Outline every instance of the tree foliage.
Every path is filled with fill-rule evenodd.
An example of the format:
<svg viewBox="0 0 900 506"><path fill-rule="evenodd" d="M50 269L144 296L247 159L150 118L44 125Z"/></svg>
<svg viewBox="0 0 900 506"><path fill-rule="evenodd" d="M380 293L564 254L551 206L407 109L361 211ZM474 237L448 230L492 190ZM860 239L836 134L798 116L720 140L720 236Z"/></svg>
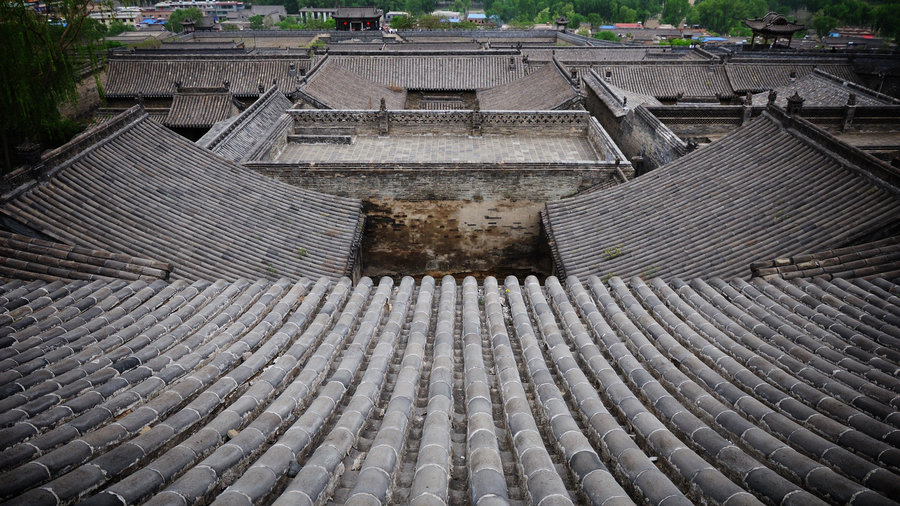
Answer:
<svg viewBox="0 0 900 506"><path fill-rule="evenodd" d="M605 30L603 31L599 31L595 33L593 37L600 40L611 41L618 41L618 38L614 32Z"/></svg>
<svg viewBox="0 0 900 506"><path fill-rule="evenodd" d="M60 138L71 122L63 121L58 109L60 104L77 99L76 89L81 77L81 68L97 60L94 50L103 33L98 23L88 17L88 0L65 0L52 4L54 10L43 13L35 12L21 0L0 3L0 68L0 132L3 138L3 152L8 155L11 143L26 139L48 141Z"/></svg>
<svg viewBox="0 0 900 506"><path fill-rule="evenodd" d="M403 15L393 17L390 22L390 27L399 30L408 30L413 28L415 23L414 19L408 16L401 16Z"/></svg>
<svg viewBox="0 0 900 506"><path fill-rule="evenodd" d="M334 30L336 25L335 19L331 18L325 21L313 19L306 22L301 21L299 18L289 16L274 24L282 30Z"/></svg>
<svg viewBox="0 0 900 506"><path fill-rule="evenodd" d="M646 21L659 14L661 22L675 25L685 18L691 24L699 24L718 33L741 35L750 34L741 22L749 18L760 17L770 11L797 16L798 9L838 19L838 26L846 25L877 28L885 36L894 37L900 34L900 0L697 0L693 8L687 0L483 0L483 7L488 16L514 26L529 27L535 22L547 22L565 15L574 27L583 22L590 22L594 27L620 22ZM436 0L341 0L341 6L375 6L385 11L405 11L415 16L431 13L437 6ZM334 7L334 0L253 0L258 4L283 4L289 13L296 13L299 7ZM464 10L471 0L444 0L458 10Z"/></svg>
<svg viewBox="0 0 900 506"><path fill-rule="evenodd" d="M261 15L255 15L248 18L250 30L260 30L264 28L264 17Z"/></svg>
<svg viewBox="0 0 900 506"><path fill-rule="evenodd" d="M164 26L166 30L175 33L181 33L183 29L182 22L188 19L192 19L196 22L198 22L202 19L203 15L199 8L193 7L185 9L177 9L170 15L168 20Z"/></svg>
<svg viewBox="0 0 900 506"><path fill-rule="evenodd" d="M105 36L110 37L114 37L126 32L136 31L136 29L133 25L127 24L119 20L113 20L110 24L106 30Z"/></svg>
<svg viewBox="0 0 900 506"><path fill-rule="evenodd" d="M837 26L838 20L830 16L824 15L816 15L812 21L812 26L818 36L824 37L832 33Z"/></svg>
<svg viewBox="0 0 900 506"><path fill-rule="evenodd" d="M662 10L661 19L662 23L678 26L683 19L685 19L691 8L689 0L667 0Z"/></svg>

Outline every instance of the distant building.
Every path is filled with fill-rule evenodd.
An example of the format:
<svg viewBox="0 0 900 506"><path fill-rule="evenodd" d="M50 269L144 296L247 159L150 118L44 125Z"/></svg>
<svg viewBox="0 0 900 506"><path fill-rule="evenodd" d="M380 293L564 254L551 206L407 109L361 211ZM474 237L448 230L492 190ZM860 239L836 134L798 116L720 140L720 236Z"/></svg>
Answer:
<svg viewBox="0 0 900 506"><path fill-rule="evenodd" d="M241 10L228 15L228 21L236 23L249 23L249 18L253 16L259 15L263 16L265 25L270 25L279 22L287 16L284 5L254 5L247 9Z"/></svg>
<svg viewBox="0 0 900 506"><path fill-rule="evenodd" d="M198 21L188 18L181 22L182 28L182 33L186 34L196 32L209 32L216 31L216 22L214 18L210 16L204 16Z"/></svg>
<svg viewBox="0 0 900 506"><path fill-rule="evenodd" d="M334 15L337 30L350 31L380 30L383 15L383 11L375 7L339 7Z"/></svg>
<svg viewBox="0 0 900 506"><path fill-rule="evenodd" d="M329 19L333 18L337 10L336 8L303 7L299 11L299 18L305 23L313 20L326 22Z"/></svg>
<svg viewBox="0 0 900 506"><path fill-rule="evenodd" d="M164 10L173 11L179 9L197 8L201 10L205 16L209 16L215 18L226 18L231 14L244 10L244 6L243 2L235 1L170 1L166 2L161 2L154 5L156 10Z"/></svg>
<svg viewBox="0 0 900 506"><path fill-rule="evenodd" d="M133 26L140 22L143 17L142 10L138 7L119 7L112 10L105 8L101 8L90 13L89 17L98 21L107 26L114 21L118 21Z"/></svg>
<svg viewBox="0 0 900 506"><path fill-rule="evenodd" d="M486 14L482 12L478 13L471 13L467 15L467 21L475 24L482 25L487 25L491 23Z"/></svg>

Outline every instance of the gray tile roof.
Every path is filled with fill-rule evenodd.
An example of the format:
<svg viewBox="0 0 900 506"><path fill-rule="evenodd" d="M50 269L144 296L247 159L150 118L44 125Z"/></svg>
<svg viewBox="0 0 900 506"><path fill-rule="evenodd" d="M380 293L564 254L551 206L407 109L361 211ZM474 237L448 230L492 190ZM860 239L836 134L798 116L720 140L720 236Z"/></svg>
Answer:
<svg viewBox="0 0 900 506"><path fill-rule="evenodd" d="M751 264L753 276L765 278L780 277L784 279L805 278L823 278L829 280L840 278L849 278L872 279L877 277L892 278L900 278L900 235L881 240L808 254L795 255L791 257L755 262Z"/></svg>
<svg viewBox="0 0 900 506"><path fill-rule="evenodd" d="M208 54L199 56L161 55L130 56L126 55L110 57L108 64L108 78L105 90L109 98L123 97L132 98L140 94L146 97L170 97L176 92L176 82L185 87L218 87L228 80L230 89L236 97L254 97L260 95L259 84L267 88L275 81L281 90L294 90L297 78L290 75L290 64L294 63L296 75L310 68L310 58L294 55L238 55L230 54L220 55Z"/></svg>
<svg viewBox="0 0 900 506"><path fill-rule="evenodd" d="M741 96L748 92L755 93L790 85L794 79L799 79L811 74L818 69L838 77L844 80L856 83L860 82L851 64L847 63L821 63L815 64L793 63L729 63L724 66L729 80L735 92Z"/></svg>
<svg viewBox="0 0 900 506"><path fill-rule="evenodd" d="M429 57L416 56L357 56L331 55L331 61L369 80L387 86L396 86L409 90L473 90L491 87L511 82L524 76L526 72L521 56L496 55L478 56L459 56L445 55Z"/></svg>
<svg viewBox="0 0 900 506"><path fill-rule="evenodd" d="M604 79L609 71L610 75L610 84L632 92L651 96L663 100L672 100L684 98L727 99L734 95L723 65L714 64L685 64L670 65L663 64L627 65L595 65L591 67Z"/></svg>
<svg viewBox="0 0 900 506"><path fill-rule="evenodd" d="M239 161L250 152L254 145L268 135L276 121L292 106L292 102L273 85L250 106L238 115L232 118L224 120L215 126L195 143L231 161Z"/></svg>
<svg viewBox="0 0 900 506"><path fill-rule="evenodd" d="M599 97L607 97L614 98L615 102L607 101L607 106L617 115L624 115L628 109L632 109L636 108L640 105L646 105L651 107L658 106L662 106L662 103L653 96L637 93L617 87L604 79L595 71L592 70L582 75L584 84L586 88L590 88Z"/></svg>
<svg viewBox="0 0 900 506"><path fill-rule="evenodd" d="M897 281L680 280L600 278L538 279L424 279L349 280L148 282L0 283L0 497L14 503L227 504L487 503L493 499L561 504L819 503L888 504L897 494L900 337Z"/></svg>
<svg viewBox="0 0 900 506"><path fill-rule="evenodd" d="M332 60L333 56L328 56L311 72L305 83L300 86L300 92L313 100L319 108L346 109L379 109L381 98L385 99L387 110L399 110L405 108L407 93L405 89L396 87L392 88L363 77L352 71L348 70Z"/></svg>
<svg viewBox="0 0 900 506"><path fill-rule="evenodd" d="M803 106L841 107L847 104L850 93L855 93L857 106L869 106L894 105L900 104L900 100L890 97L816 69L814 72L781 86L773 88L777 92L776 104L782 107L786 107L788 98L796 93L804 99ZM752 102L754 106L765 106L768 102L768 91L752 95Z"/></svg>
<svg viewBox="0 0 900 506"><path fill-rule="evenodd" d="M112 121L86 133L44 158L49 176L47 181L20 188L0 208L3 215L64 243L148 257L173 264L172 277L184 279L292 276L340 276L350 273L356 262L362 224L361 204L358 200L327 196L268 179L201 148L155 122L136 107Z"/></svg>
<svg viewBox="0 0 900 506"><path fill-rule="evenodd" d="M14 279L55 281L92 280L111 280L115 279L132 280L140 279L149 281L167 278L172 267L163 262L100 250L86 248L33 238L0 230L0 277Z"/></svg>
<svg viewBox="0 0 900 506"><path fill-rule="evenodd" d="M585 275L734 276L749 276L749 263L760 258L773 258L838 247L863 237L893 222L900 213L896 169L840 143L808 123L796 119L793 128L785 128L772 110L720 140L634 180L608 190L547 203L545 221L559 273ZM842 150L841 156L856 157L847 166L832 150Z"/></svg>
<svg viewBox="0 0 900 506"><path fill-rule="evenodd" d="M667 47L630 46L619 45L611 47L577 47L573 46L549 48L545 47L540 48L522 47L522 54L527 56L529 61L542 62L549 62L554 56L564 63L577 65L584 64L588 65L600 62L617 62L622 63L629 62L670 60L681 60L710 61L709 57L696 51L685 49L674 50Z"/></svg>
<svg viewBox="0 0 900 506"><path fill-rule="evenodd" d="M171 128L209 128L214 124L240 113L236 102L230 91L224 90L208 90L194 89L189 91L177 91L173 96L173 101L163 124Z"/></svg>
<svg viewBox="0 0 900 506"><path fill-rule="evenodd" d="M580 95L568 78L562 74L558 64L551 62L540 69L518 80L502 85L477 91L477 96L482 110L544 110L567 109L580 100Z"/></svg>

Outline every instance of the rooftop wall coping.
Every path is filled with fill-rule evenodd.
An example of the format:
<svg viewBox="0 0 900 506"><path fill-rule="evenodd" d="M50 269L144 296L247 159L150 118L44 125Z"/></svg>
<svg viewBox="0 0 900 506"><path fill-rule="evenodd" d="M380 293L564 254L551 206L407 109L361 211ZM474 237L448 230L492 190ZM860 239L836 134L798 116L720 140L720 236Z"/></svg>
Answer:
<svg viewBox="0 0 900 506"><path fill-rule="evenodd" d="M814 148L833 158L849 169L871 180L876 184L900 196L900 170L861 150L842 142L835 137L801 116L796 115L792 116L777 106L772 105L767 107L764 115L768 115L773 121L780 121L784 128L792 130L795 136Z"/></svg>

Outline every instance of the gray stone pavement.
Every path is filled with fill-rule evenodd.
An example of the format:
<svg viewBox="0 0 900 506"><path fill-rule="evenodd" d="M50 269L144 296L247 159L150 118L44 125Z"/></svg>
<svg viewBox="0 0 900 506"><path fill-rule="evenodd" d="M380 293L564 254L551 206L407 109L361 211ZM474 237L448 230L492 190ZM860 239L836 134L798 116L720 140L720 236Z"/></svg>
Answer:
<svg viewBox="0 0 900 506"><path fill-rule="evenodd" d="M278 162L438 162L504 162L508 163L537 162L551 162L596 161L600 159L587 139L582 137L549 136L545 137L499 136L471 137L454 135L417 136L355 137L351 145L331 144L288 144L278 157Z"/></svg>

